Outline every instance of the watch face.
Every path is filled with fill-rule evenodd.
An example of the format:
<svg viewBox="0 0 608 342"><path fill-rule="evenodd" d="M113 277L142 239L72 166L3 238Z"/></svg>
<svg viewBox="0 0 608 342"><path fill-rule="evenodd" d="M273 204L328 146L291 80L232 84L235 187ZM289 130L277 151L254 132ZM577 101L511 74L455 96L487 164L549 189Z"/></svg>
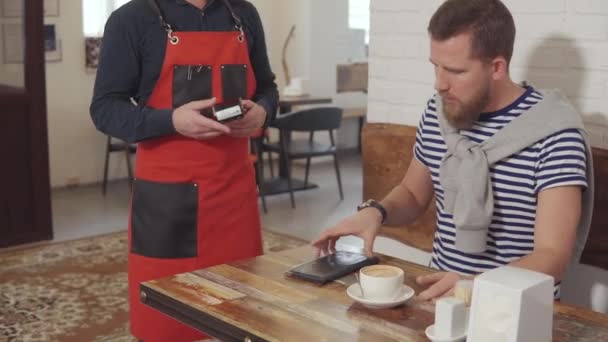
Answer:
<svg viewBox="0 0 608 342"><path fill-rule="evenodd" d="M370 207L373 200L368 200L364 202L359 205L358 206L358 210L359 210Z"/></svg>

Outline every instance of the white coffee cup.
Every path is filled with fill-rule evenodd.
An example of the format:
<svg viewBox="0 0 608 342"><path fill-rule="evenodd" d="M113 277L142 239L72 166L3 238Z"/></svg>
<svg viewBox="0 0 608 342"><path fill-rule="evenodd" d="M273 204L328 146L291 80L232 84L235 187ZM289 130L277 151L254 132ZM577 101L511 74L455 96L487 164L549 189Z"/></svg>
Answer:
<svg viewBox="0 0 608 342"><path fill-rule="evenodd" d="M360 283L362 290L362 294L365 299L383 301L387 301L394 300L403 286L404 274L402 269L394 266L386 265L370 265L362 268L359 272Z"/></svg>

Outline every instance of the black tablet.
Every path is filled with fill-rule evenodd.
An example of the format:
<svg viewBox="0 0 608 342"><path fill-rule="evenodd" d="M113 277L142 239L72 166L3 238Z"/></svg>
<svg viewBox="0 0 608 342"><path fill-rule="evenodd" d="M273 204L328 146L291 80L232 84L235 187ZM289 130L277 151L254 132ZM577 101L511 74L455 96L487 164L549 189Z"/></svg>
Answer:
<svg viewBox="0 0 608 342"><path fill-rule="evenodd" d="M344 251L337 251L336 253L328 255L301 265L296 266L287 272L288 275L320 284L326 283L342 277L356 271L365 266L376 264L380 261L377 257L368 257L362 254Z"/></svg>

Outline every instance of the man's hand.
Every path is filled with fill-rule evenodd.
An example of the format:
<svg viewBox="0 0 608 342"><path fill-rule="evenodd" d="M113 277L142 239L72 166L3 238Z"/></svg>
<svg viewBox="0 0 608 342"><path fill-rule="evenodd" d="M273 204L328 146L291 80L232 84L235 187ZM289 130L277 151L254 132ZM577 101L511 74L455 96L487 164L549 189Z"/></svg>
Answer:
<svg viewBox="0 0 608 342"><path fill-rule="evenodd" d="M323 255L335 253L335 246L338 239L342 236L352 235L357 236L363 239L365 252L368 256L372 256L373 244L376 236L381 226L382 217L379 211L373 208L367 208L354 215L345 219L333 227L325 231L317 240L312 242L312 245L316 247L318 255Z"/></svg>
<svg viewBox="0 0 608 342"><path fill-rule="evenodd" d="M184 136L199 140L214 138L221 135L232 133L229 127L206 117L201 114L201 110L212 107L215 103L215 98L205 100L190 102L174 110L172 118L173 124L177 132Z"/></svg>
<svg viewBox="0 0 608 342"><path fill-rule="evenodd" d="M432 274L419 276L416 280L419 285L425 286L428 288L419 294L419 298L423 300L430 300L454 295L454 288L457 282L462 279L469 279L454 272L439 272Z"/></svg>
<svg viewBox="0 0 608 342"><path fill-rule="evenodd" d="M230 135L236 137L251 137L256 133L258 129L262 127L265 121L267 114L264 108L252 101L248 100L243 100L242 105L245 111L243 118L238 120L231 121L226 124L230 129L231 131Z"/></svg>

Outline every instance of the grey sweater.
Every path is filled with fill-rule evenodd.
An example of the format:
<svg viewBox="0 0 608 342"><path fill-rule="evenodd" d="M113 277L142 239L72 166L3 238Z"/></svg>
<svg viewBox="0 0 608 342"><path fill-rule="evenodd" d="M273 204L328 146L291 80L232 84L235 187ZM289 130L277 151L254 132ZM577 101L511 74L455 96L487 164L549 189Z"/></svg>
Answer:
<svg viewBox="0 0 608 342"><path fill-rule="evenodd" d="M588 187L583 194L582 210L577 233L577 239L573 258L579 259L585 245L590 226L593 206L593 171L591 150L581 117L577 112L558 91L543 91L543 100L522 114L483 143L478 144L459 134L458 130L450 125L444 116L441 99L436 97L437 111L441 133L448 149L440 165L440 181L445 191L445 210L452 215L456 230L455 247L462 252L473 253L483 253L486 249L486 236L493 217L494 203L492 184L489 172L490 166L499 161L526 148L542 139L565 129L579 129L585 139L587 158L587 175Z"/></svg>

